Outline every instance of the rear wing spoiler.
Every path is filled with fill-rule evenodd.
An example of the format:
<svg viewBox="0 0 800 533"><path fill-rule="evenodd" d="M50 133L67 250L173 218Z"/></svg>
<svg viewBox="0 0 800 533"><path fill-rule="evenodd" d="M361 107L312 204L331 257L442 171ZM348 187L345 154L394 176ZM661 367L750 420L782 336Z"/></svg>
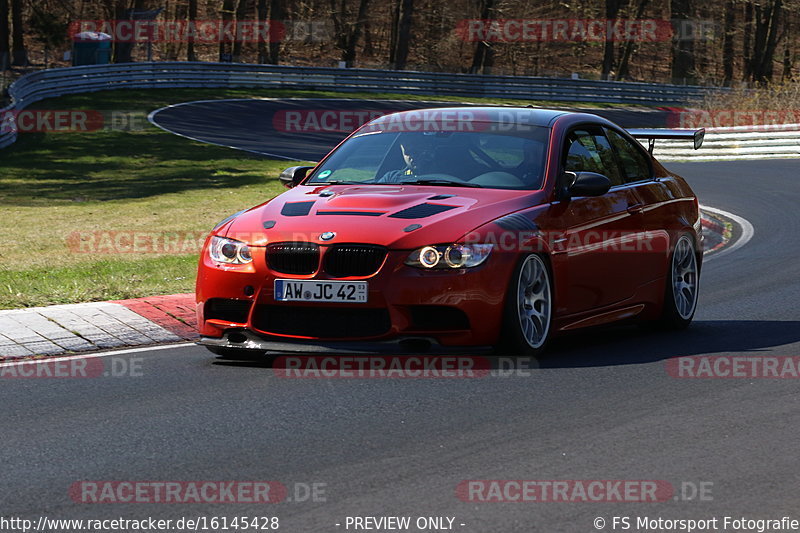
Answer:
<svg viewBox="0 0 800 533"><path fill-rule="evenodd" d="M655 140L658 139L665 139L672 140L685 139L693 141L693 145L695 150L699 149L703 143L705 132L704 128L695 130L687 129L649 129L627 129L627 132L633 137L639 139L648 139L648 150L652 156Z"/></svg>

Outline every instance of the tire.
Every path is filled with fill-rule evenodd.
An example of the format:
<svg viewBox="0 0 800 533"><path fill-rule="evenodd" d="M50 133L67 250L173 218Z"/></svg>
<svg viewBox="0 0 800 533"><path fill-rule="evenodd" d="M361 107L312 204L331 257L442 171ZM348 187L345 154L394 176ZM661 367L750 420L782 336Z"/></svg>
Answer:
<svg viewBox="0 0 800 533"><path fill-rule="evenodd" d="M229 348L214 346L204 346L212 353L224 359L241 360L257 360L265 357L266 351L261 350L257 350L234 348Z"/></svg>
<svg viewBox="0 0 800 533"><path fill-rule="evenodd" d="M496 349L496 354L532 356L539 356L543 353L550 338L553 312L553 289L551 272L548 263L540 254L529 254L520 260L511 277L506 297L501 338Z"/></svg>
<svg viewBox="0 0 800 533"><path fill-rule="evenodd" d="M659 323L662 327L669 329L684 329L692 322L697 306L699 291L699 268L693 238L688 234L683 234L677 240L669 261L669 269L666 276L664 302L664 306Z"/></svg>

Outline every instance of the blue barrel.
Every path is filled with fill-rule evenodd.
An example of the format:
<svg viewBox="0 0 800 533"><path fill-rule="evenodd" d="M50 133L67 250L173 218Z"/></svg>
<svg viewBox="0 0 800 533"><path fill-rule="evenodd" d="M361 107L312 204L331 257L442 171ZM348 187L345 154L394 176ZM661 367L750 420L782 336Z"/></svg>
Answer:
<svg viewBox="0 0 800 533"><path fill-rule="evenodd" d="M112 39L110 35L100 32L81 32L73 36L72 66L78 66L87 65L106 64L110 63L111 59L112 49L111 45Z"/></svg>

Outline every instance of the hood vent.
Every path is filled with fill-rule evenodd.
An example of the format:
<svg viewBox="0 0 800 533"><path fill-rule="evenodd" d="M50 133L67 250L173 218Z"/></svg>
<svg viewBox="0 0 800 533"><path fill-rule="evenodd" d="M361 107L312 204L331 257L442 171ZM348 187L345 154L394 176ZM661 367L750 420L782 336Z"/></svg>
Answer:
<svg viewBox="0 0 800 533"><path fill-rule="evenodd" d="M303 202L287 202L283 207L281 211L281 215L286 216L304 216L308 215L315 201L305 201Z"/></svg>
<svg viewBox="0 0 800 533"><path fill-rule="evenodd" d="M318 210L315 215L327 215L350 216L380 216L384 214L384 212L371 211L341 210L328 210L324 211Z"/></svg>
<svg viewBox="0 0 800 533"><path fill-rule="evenodd" d="M423 203L400 211L389 216L392 218L411 219L425 218L431 216L456 208L457 206L427 203Z"/></svg>

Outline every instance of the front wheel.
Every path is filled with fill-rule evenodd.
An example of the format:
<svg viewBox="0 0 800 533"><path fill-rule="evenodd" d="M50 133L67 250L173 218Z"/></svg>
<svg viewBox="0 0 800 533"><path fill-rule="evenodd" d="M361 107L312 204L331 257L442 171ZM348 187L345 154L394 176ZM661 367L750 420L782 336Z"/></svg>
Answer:
<svg viewBox="0 0 800 533"><path fill-rule="evenodd" d="M504 313L503 328L498 350L515 355L539 356L543 351L550 337L553 305L553 291L549 267L541 255L531 254L522 259L516 268L509 284Z"/></svg>
<svg viewBox="0 0 800 533"><path fill-rule="evenodd" d="M699 292L699 269L693 240L688 234L684 234L677 240L670 262L670 266L665 286L664 307L661 319L661 324L666 327L676 329L686 328L691 322L696 310Z"/></svg>

